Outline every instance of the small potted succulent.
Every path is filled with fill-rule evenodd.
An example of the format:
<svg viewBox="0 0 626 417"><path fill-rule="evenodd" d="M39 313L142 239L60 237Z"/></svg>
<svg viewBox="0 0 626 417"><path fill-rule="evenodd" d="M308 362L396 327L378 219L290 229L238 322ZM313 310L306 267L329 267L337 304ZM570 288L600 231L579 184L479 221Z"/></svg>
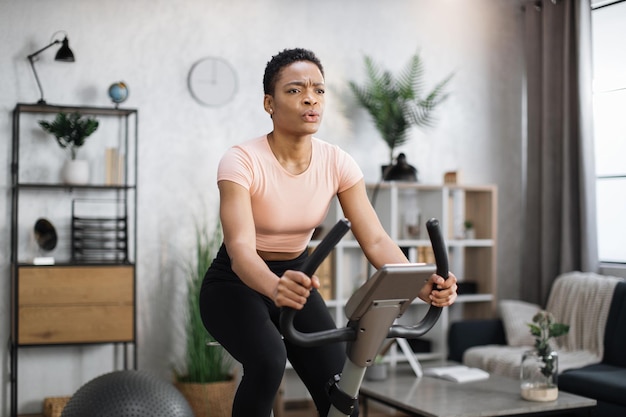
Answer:
<svg viewBox="0 0 626 417"><path fill-rule="evenodd" d="M476 235L474 226L474 222L471 220L467 219L463 222L464 232L464 237L467 239L475 239Z"/></svg>
<svg viewBox="0 0 626 417"><path fill-rule="evenodd" d="M64 166L62 176L65 183L79 185L87 183L89 179L89 167L87 161L83 160L77 159L77 155L78 149L84 145L87 138L97 130L99 123L95 118L85 117L77 112L71 113L60 112L56 115L55 119L51 122L44 120L39 121L39 124L45 132L52 134L61 148L69 150L70 154L70 158Z"/></svg>
<svg viewBox="0 0 626 417"><path fill-rule="evenodd" d="M558 396L558 387L557 383L558 371L558 355L551 345L549 340L569 333L569 325L555 322L553 315L543 309L536 314L528 325L531 333L535 338L535 344L534 349L524 353L520 370L521 382L521 394L523 398L532 401L555 401Z"/></svg>

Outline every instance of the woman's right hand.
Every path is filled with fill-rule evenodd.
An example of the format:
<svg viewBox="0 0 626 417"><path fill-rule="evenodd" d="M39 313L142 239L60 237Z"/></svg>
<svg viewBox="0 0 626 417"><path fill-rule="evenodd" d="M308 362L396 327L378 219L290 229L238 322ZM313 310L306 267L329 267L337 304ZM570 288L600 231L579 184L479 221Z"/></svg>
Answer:
<svg viewBox="0 0 626 417"><path fill-rule="evenodd" d="M274 294L274 302L277 307L288 307L297 310L301 310L309 297L311 289L320 287L320 283L317 276L309 277L301 271L287 270L279 279Z"/></svg>

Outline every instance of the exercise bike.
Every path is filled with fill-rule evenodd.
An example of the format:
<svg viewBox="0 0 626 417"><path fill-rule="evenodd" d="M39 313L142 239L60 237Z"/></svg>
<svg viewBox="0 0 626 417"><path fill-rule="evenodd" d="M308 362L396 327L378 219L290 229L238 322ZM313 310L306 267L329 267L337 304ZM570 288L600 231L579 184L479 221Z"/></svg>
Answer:
<svg viewBox="0 0 626 417"><path fill-rule="evenodd" d="M395 320L403 314L417 296L424 282L435 272L444 278L448 279L448 261L446 248L437 219L430 219L426 225L437 265L412 263L384 265L351 296L344 309L348 320L346 327L311 333L304 333L295 329L293 322L297 310L285 307L281 309L280 323L281 331L286 339L298 345L312 347L337 342L347 342L347 359L341 374L334 376L326 385L331 401L331 407L327 417L350 416L358 401L358 394L366 369L372 364L384 341L388 338L413 339L424 335L435 325L443 308L431 306L420 322L413 326L394 324ZM302 266L301 271L311 277L319 266L350 228L350 222L344 218L334 226Z"/></svg>

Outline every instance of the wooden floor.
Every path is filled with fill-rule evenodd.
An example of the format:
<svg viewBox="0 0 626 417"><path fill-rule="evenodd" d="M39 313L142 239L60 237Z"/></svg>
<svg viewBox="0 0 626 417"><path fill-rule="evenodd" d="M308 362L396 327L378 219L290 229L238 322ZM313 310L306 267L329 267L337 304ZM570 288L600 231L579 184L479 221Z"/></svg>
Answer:
<svg viewBox="0 0 626 417"><path fill-rule="evenodd" d="M313 406L308 404L298 404L287 406L283 416L280 417L318 417ZM407 416L404 413L396 412L387 408L383 409L373 404L370 404L369 409L368 417L387 417L391 416L396 417ZM21 415L18 417L45 417L41 414L29 414L27 415Z"/></svg>
<svg viewBox="0 0 626 417"><path fill-rule="evenodd" d="M296 403L298 404L288 404L282 416L275 416L278 417L318 417L312 404ZM369 408L368 417L391 417L389 416L397 417L406 416L406 414L392 410L388 408L383 408L372 403L370 403ZM45 417L41 414L29 414L27 415L21 415L18 417Z"/></svg>
<svg viewBox="0 0 626 417"><path fill-rule="evenodd" d="M289 402L285 404L285 409L283 415L277 415L274 417L318 417L312 402L306 401L298 401L294 402ZM393 410L388 407L381 406L373 402L369 403L368 417L391 417L389 416L398 417L407 416L406 414ZM44 417L44 414L23 414L17 417Z"/></svg>
<svg viewBox="0 0 626 417"><path fill-rule="evenodd" d="M287 403L285 407L284 415L275 417L318 417L312 403L296 402L298 403ZM389 417L391 416L396 417L407 416L407 414L396 411L389 408L378 405L370 401L368 409L368 417ZM359 414L363 416L363 413Z"/></svg>

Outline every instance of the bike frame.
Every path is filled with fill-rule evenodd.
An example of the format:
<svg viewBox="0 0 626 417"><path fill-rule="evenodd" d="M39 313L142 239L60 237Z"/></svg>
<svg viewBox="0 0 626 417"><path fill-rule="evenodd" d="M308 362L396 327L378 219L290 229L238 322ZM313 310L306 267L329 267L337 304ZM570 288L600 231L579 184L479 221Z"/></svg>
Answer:
<svg viewBox="0 0 626 417"><path fill-rule="evenodd" d="M328 417L349 417L358 399L359 390L366 370L372 363L385 339L390 338L401 338L408 339L420 337L429 331L436 323L441 313L442 308L430 306L426 316L414 326L409 326L394 324L395 320L405 312L417 296L424 282L435 272L444 278L448 278L448 263L446 247L440 231L438 220L432 219L427 222L427 228L435 256L436 265L411 263L385 265L354 293L348 301L345 308L348 323L347 327L312 333L303 333L294 328L293 323L296 310L285 308L281 309L280 326L284 336L292 342L304 346L317 346L340 341L347 342L347 358L343 371L327 384L332 405ZM321 263L350 228L350 222L344 219L337 223L303 265L302 271L311 277Z"/></svg>

